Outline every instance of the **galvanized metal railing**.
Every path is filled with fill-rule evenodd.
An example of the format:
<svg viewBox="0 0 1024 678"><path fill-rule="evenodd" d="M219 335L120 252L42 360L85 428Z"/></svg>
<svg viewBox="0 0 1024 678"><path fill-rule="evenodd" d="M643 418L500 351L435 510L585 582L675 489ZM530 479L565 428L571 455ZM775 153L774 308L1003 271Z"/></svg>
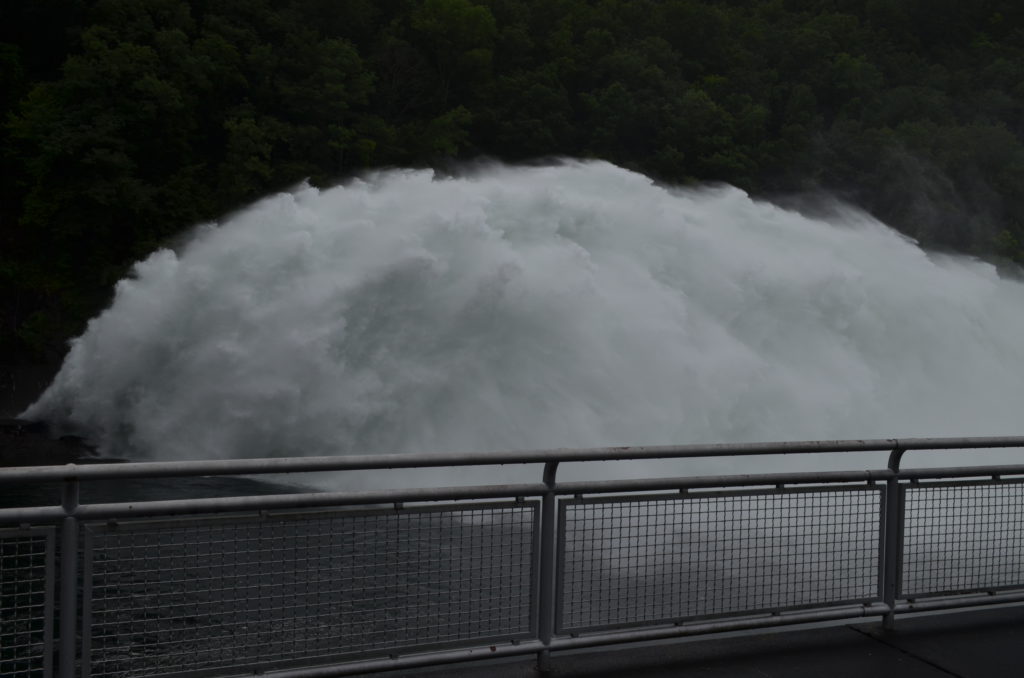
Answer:
<svg viewBox="0 0 1024 678"><path fill-rule="evenodd" d="M905 451L1024 448L1024 437L846 441L510 452L485 455L409 455L109 464L1 469L0 487L31 483L60 483L60 504L0 509L0 676L217 676L250 672L290 678L341 675L510 655L537 654L542 670L553 651L651 639L876 616L890 626L899 613L1024 601L1024 465L901 470ZM169 477L270 474L500 464L544 464L542 482L464 487L282 494L134 502L80 503L79 487L86 482ZM871 470L559 482L558 465L572 462L873 451L890 453L888 467Z"/></svg>

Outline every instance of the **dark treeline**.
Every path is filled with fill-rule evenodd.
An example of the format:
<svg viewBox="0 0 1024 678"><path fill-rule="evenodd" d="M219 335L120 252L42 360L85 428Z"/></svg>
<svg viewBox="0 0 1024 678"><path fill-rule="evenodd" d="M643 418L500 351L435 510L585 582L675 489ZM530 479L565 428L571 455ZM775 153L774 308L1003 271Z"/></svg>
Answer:
<svg viewBox="0 0 1024 678"><path fill-rule="evenodd" d="M1024 262L1024 3L1012 0L321 0L5 0L0 11L0 139L3 179L0 189L0 362L52 358L109 299L112 284L138 259L186 228L307 177L321 185L374 165L435 165L483 155L513 161L557 154L603 158L671 182L725 181L762 196L825 189L862 206L931 247Z"/></svg>

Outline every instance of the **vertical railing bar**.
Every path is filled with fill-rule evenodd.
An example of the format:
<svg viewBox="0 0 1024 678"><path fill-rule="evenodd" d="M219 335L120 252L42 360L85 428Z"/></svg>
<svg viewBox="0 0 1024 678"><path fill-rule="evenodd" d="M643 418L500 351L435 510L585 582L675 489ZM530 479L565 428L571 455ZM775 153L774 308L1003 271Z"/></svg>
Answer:
<svg viewBox="0 0 1024 678"><path fill-rule="evenodd" d="M895 624L895 603L898 591L899 563L900 553L902 552L901 529L902 518L899 468L904 450L898 446L891 451L887 467L894 473L886 482L885 516L885 547L883 551L884 574L883 601L890 608L883 620L883 629L892 630Z"/></svg>
<svg viewBox="0 0 1024 678"><path fill-rule="evenodd" d="M888 483L882 485L879 493L878 540L877 573L877 597L884 602L886 601L887 567L886 551L889 547L887 541L888 531L888 518L889 492Z"/></svg>
<svg viewBox="0 0 1024 678"><path fill-rule="evenodd" d="M567 504L563 501L558 504L557 517L557 525L556 529L558 541L556 549L556 578L554 590L555 602L555 620L553 630L554 634L562 633L565 626L565 609L566 543Z"/></svg>
<svg viewBox="0 0 1024 678"><path fill-rule="evenodd" d="M534 502L531 546L532 550L530 579L531 585L531 606L528 633L533 637L537 637L539 633L539 618L541 613L540 594L540 579L542 550L542 507Z"/></svg>
<svg viewBox="0 0 1024 678"><path fill-rule="evenodd" d="M546 673L549 669L550 652L549 648L553 635L555 607L554 602L555 574L555 557L557 545L556 505L557 499L555 491L557 469L560 462L555 461L544 464L543 481L547 489L542 500L541 557L538 617L538 637L545 648L537 654L537 668L542 673Z"/></svg>
<svg viewBox="0 0 1024 678"><path fill-rule="evenodd" d="M895 574L895 587L897 599L905 595L902 580L905 550L905 545L904 541L905 537L906 517L907 495L910 487L906 485L902 485L899 489L898 513L897 522L897 540L899 547L896 557Z"/></svg>
<svg viewBox="0 0 1024 678"><path fill-rule="evenodd" d="M898 516L899 492L898 481L890 478L887 482L886 519L886 545L884 551L884 581L883 602L890 608L883 620L883 628L887 630L893 629L895 624L895 615L897 560L896 553L899 548L897 520Z"/></svg>
<svg viewBox="0 0 1024 678"><path fill-rule="evenodd" d="M62 493L62 507L65 513L61 529L60 575L61 586L59 608L60 629L59 636L59 678L74 678L76 665L77 589L78 522L74 514L79 504L79 481L72 479L64 482Z"/></svg>
<svg viewBox="0 0 1024 678"><path fill-rule="evenodd" d="M82 572L81 655L81 678L90 678L91 672L91 641L92 619L92 573L94 541L93 531L87 528L83 530L83 561L81 565Z"/></svg>
<svg viewBox="0 0 1024 678"><path fill-rule="evenodd" d="M49 678L53 675L54 631L54 621L55 599L58 594L55 590L56 536L55 530L49 526L46 533L44 617L44 648L43 675Z"/></svg>

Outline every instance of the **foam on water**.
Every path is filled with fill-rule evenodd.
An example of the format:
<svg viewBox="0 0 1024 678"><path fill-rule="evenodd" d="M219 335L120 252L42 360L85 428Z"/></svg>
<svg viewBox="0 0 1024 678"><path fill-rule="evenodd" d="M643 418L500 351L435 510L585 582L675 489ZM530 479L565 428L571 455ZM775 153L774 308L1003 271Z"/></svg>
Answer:
<svg viewBox="0 0 1024 678"><path fill-rule="evenodd" d="M892 230L849 208L828 219L813 219L758 201L733 188L675 190L606 163L572 163L540 168L493 168L458 179L437 179L430 171L390 171L323 191L306 186L269 198L198 232L178 251L158 250L117 286L115 300L74 343L58 378L26 415L87 434L108 453L169 459L477 450L824 438L1019 434L1024 390L1024 285L1000 278L992 267L963 258L932 257Z"/></svg>

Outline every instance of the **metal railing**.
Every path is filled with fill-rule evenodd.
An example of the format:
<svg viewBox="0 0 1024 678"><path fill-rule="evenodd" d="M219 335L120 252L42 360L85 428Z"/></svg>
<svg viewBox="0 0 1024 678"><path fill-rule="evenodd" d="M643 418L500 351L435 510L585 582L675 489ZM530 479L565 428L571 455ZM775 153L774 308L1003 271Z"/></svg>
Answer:
<svg viewBox="0 0 1024 678"><path fill-rule="evenodd" d="M510 655L537 654L542 669L553 651L650 639L876 616L890 626L899 613L1024 601L1024 465L901 470L906 450L1024 448L1024 437L847 441L511 452L486 455L404 455L256 460L133 463L0 469L0 487L55 482L63 489L59 505L0 508L0 676L210 676L260 673L286 678L342 675ZM544 464L542 482L464 487L282 494L113 503L80 503L82 483L147 478L268 474L500 464ZM873 451L890 453L887 467L873 470L564 482L557 479L559 465L569 462Z"/></svg>

